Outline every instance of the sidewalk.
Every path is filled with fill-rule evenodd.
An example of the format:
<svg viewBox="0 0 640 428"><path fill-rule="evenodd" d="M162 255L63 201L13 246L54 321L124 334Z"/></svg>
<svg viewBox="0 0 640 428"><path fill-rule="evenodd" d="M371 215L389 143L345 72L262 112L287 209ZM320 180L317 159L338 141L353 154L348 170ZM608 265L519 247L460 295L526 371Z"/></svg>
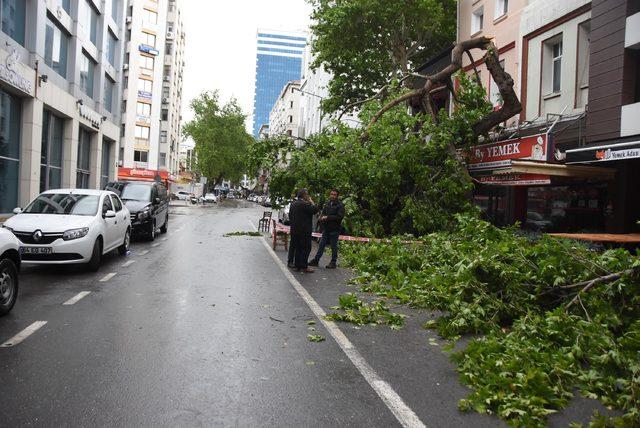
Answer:
<svg viewBox="0 0 640 428"><path fill-rule="evenodd" d="M404 328L395 332L385 325L359 327L349 323L338 323L339 327L381 378L388 382L391 386L428 427L484 427L507 426L498 417L469 412L465 413L458 410L458 401L466 396L470 390L459 381L455 366L441 347L447 343L438 337L436 332L422 328L423 323L435 317L431 311L402 307L393 310L407 315ZM356 291L363 301L372 301L376 296L358 291L357 287L346 284L352 275L349 270L340 268L333 270L324 269L331 256L328 248L314 274L294 273L295 277L321 307L328 313L334 312L329 308L338 304L338 295ZM566 427L572 422L587 424L595 409L606 413L605 408L597 401L578 397L573 400L568 408L548 419L549 427ZM280 246L276 252L280 259L286 264L287 253ZM311 257L315 254L318 245L314 242Z"/></svg>

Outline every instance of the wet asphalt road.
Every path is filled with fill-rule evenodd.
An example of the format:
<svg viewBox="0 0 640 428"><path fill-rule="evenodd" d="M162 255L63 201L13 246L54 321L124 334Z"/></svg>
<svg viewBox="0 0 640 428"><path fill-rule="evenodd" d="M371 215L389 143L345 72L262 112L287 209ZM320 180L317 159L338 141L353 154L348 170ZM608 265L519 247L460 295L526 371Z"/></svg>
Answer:
<svg viewBox="0 0 640 428"><path fill-rule="evenodd" d="M26 267L22 272L20 297L12 313L0 319L0 344L39 320L47 323L15 347L0 348L0 426L399 426L399 421L316 317L267 250L259 237L223 237L224 233L251 230L263 208L243 201L231 201L211 207L172 207L169 234L159 236L154 243L133 242L130 256L109 255L98 273L90 273L74 267ZM425 426L502 426L496 418L457 411L457 401L467 395L434 333L418 327L431 315L415 311L407 320L407 328L397 332L381 327L356 328L340 323L339 328L381 379L385 380ZM348 271L319 269L314 275L295 274L296 280L325 311L337 303L337 296L347 290ZM559 416L553 425L562 426L590 415L590 407L579 403L567 416ZM309 321L315 321L315 332L327 338L323 343L308 342ZM71 306L62 304L82 292L90 292ZM283 261L286 253L279 249L277 256Z"/></svg>

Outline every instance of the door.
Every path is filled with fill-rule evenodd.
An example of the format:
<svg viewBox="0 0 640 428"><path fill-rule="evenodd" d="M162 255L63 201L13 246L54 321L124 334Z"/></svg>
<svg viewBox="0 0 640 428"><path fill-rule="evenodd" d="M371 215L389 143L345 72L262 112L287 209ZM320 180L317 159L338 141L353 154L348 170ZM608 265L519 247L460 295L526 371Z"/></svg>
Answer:
<svg viewBox="0 0 640 428"><path fill-rule="evenodd" d="M166 221L167 217L168 209L168 201L166 187L159 185L156 186L157 193L156 191L157 196L160 200L160 202L157 206L158 213L157 216L157 224L159 228L164 225Z"/></svg>
<svg viewBox="0 0 640 428"><path fill-rule="evenodd" d="M127 223L126 219L127 215L126 211L123 209L123 205L120 199L114 193L111 196L113 206L116 213L116 217L118 233L118 237L116 242L118 246L124 242L124 238L127 228Z"/></svg>
<svg viewBox="0 0 640 428"><path fill-rule="evenodd" d="M105 224L104 237L104 247L103 251L105 252L109 251L113 249L117 241L119 236L118 223L118 219L117 215L113 218L104 218L106 211L114 211L114 208L110 198L108 195L104 195L103 200L103 207L102 211L103 215L103 220Z"/></svg>

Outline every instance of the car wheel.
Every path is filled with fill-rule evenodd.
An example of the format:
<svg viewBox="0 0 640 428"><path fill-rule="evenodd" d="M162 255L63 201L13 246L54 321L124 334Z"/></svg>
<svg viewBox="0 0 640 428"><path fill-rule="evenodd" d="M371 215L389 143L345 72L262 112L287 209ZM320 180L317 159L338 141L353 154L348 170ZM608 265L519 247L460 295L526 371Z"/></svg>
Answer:
<svg viewBox="0 0 640 428"><path fill-rule="evenodd" d="M154 241L156 236L156 224L154 219L151 223L151 224L148 236L149 241Z"/></svg>
<svg viewBox="0 0 640 428"><path fill-rule="evenodd" d="M166 215L165 221L163 225L160 229L160 231L162 234L166 234L168 230L168 224L169 218L168 214Z"/></svg>
<svg viewBox="0 0 640 428"><path fill-rule="evenodd" d="M16 265L12 260L7 258L0 261L0 316L8 313L13 307L17 298L19 282L18 277L18 271Z"/></svg>
<svg viewBox="0 0 640 428"><path fill-rule="evenodd" d="M102 242L101 238L97 238L94 244L92 255L90 260L87 264L88 269L91 271L98 271L101 264L102 258Z"/></svg>
<svg viewBox="0 0 640 428"><path fill-rule="evenodd" d="M125 234L124 240L122 245L118 247L118 251L120 255L126 255L129 250L131 237L131 233L129 228L128 228Z"/></svg>

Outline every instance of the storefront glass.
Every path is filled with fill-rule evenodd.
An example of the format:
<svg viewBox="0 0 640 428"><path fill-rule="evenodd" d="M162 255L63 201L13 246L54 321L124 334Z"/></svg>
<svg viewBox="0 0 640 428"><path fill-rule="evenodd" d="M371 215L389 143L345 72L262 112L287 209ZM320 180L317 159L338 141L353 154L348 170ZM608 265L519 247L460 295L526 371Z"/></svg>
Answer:
<svg viewBox="0 0 640 428"><path fill-rule="evenodd" d="M476 185L473 196L474 204L481 209L483 219L492 223L498 226L505 226L508 224L507 195L507 188L504 186L494 186Z"/></svg>
<svg viewBox="0 0 640 428"><path fill-rule="evenodd" d="M528 189L526 220L524 225L526 229L544 232L575 232L590 233L603 232L605 228L607 215L609 215L607 189L606 183L599 184L587 184L563 186L532 187Z"/></svg>
<svg viewBox="0 0 640 428"><path fill-rule="evenodd" d="M1 21L2 31L19 43L24 46L25 40L25 28L26 6L26 0L0 0L1 8Z"/></svg>
<svg viewBox="0 0 640 428"><path fill-rule="evenodd" d="M78 148L77 173L76 188L90 188L90 172L91 138L91 134L83 129L80 129Z"/></svg>
<svg viewBox="0 0 640 428"><path fill-rule="evenodd" d="M45 110L43 114L43 123L41 153L40 192L50 189L60 188L62 181L63 138L63 129L64 123L62 119Z"/></svg>
<svg viewBox="0 0 640 428"><path fill-rule="evenodd" d="M20 140L21 114L21 100L0 90L0 213L9 213L17 206L18 200L19 176Z"/></svg>

